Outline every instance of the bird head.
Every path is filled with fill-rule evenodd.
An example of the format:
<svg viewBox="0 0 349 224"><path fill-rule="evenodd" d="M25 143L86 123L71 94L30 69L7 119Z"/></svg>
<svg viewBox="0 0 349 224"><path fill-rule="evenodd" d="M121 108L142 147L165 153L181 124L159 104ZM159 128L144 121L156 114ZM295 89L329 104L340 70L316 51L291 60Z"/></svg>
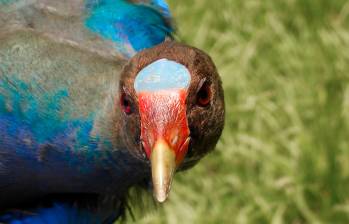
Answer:
<svg viewBox="0 0 349 224"><path fill-rule="evenodd" d="M121 118L125 144L131 153L137 157L150 162L154 195L158 202L165 201L169 193L173 176L176 171L186 169L197 163L205 154L214 149L223 129L224 123L224 98L220 79L214 64L209 56L200 50L183 44L172 42L165 42L152 48L144 50L133 57L123 69L119 85L118 102L121 109Z"/></svg>

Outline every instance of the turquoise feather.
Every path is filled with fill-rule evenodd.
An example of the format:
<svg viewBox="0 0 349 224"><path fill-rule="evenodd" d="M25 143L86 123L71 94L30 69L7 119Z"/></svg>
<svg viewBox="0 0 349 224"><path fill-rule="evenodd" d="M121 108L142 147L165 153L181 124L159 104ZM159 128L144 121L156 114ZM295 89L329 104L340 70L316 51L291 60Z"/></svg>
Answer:
<svg viewBox="0 0 349 224"><path fill-rule="evenodd" d="M127 56L133 56L135 52L154 46L164 41L166 37L170 36L173 30L171 26L166 22L165 18L170 18L170 14L166 2L157 0L158 1L149 1L147 5L146 2L142 4L135 4L125 0L121 0L117 1L113 0L92 0L87 2L87 7L90 11L89 15L84 24L92 31L99 34L104 38L109 39L116 43L120 43L118 50L122 52Z"/></svg>

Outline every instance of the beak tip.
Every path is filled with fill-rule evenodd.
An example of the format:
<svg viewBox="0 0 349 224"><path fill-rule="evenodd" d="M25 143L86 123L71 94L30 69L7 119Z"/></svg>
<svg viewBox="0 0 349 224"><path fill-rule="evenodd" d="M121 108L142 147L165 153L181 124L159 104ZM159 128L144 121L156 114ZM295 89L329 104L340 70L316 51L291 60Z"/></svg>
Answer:
<svg viewBox="0 0 349 224"><path fill-rule="evenodd" d="M166 201L169 195L171 184L172 183L167 183L165 184L155 184L154 189L154 196L157 201L157 202L162 203Z"/></svg>
<svg viewBox="0 0 349 224"><path fill-rule="evenodd" d="M164 141L159 141L154 148L151 155L152 171L152 175L154 191L154 196L157 201L161 203L165 202L168 197L170 191L172 179L176 167L175 160L175 154Z"/></svg>
<svg viewBox="0 0 349 224"><path fill-rule="evenodd" d="M162 203L164 203L166 200L168 196L168 194L164 193L158 193L154 195L157 201L157 202Z"/></svg>

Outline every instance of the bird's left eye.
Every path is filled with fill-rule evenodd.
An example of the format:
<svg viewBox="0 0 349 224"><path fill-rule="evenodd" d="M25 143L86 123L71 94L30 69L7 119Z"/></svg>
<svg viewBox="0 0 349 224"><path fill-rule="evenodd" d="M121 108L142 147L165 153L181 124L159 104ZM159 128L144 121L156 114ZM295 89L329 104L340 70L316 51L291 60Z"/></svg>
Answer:
<svg viewBox="0 0 349 224"><path fill-rule="evenodd" d="M122 108L124 112L124 113L128 115L132 113L132 110L131 103L128 97L125 93L122 93L120 100L120 103Z"/></svg>
<svg viewBox="0 0 349 224"><path fill-rule="evenodd" d="M205 107L209 105L211 100L211 91L210 84L208 82L204 82L197 93L197 100L196 98L197 105L202 106L200 107Z"/></svg>

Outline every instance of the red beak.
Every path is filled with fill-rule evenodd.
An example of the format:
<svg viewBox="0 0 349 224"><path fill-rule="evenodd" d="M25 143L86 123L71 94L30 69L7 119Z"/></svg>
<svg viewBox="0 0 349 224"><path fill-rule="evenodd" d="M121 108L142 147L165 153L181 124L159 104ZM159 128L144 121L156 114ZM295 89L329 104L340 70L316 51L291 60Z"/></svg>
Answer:
<svg viewBox="0 0 349 224"><path fill-rule="evenodd" d="M187 91L182 89L174 89L172 90L162 90L154 92L142 92L138 94L141 123L141 137L144 149L151 162L152 170L152 176L154 188L154 195L159 202L165 201L170 190L172 179L175 170L183 160L187 152L189 143L190 141L188 123L186 115L186 99Z"/></svg>

